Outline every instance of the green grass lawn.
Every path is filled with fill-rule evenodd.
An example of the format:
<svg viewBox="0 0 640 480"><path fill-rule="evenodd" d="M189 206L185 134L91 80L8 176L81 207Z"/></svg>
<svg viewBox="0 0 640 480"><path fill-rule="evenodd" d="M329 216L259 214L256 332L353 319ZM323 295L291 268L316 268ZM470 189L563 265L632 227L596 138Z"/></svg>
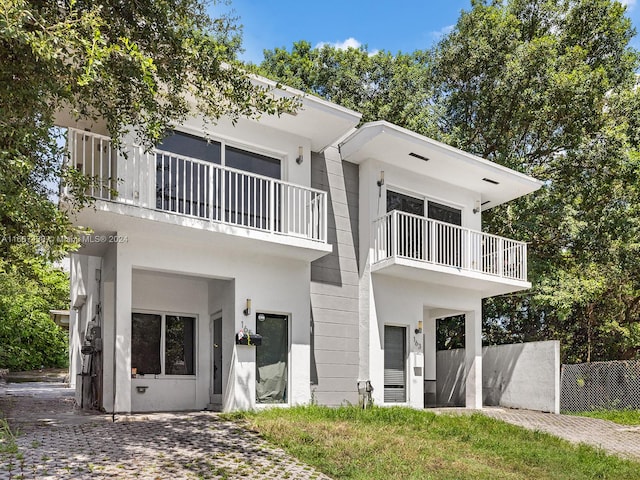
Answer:
<svg viewBox="0 0 640 480"><path fill-rule="evenodd" d="M583 416L595 418L612 421L619 424L626 425L640 425L640 410L595 410L597 411L577 412L566 412L567 414Z"/></svg>
<svg viewBox="0 0 640 480"><path fill-rule="evenodd" d="M530 431L477 414L471 415L439 415L429 412L404 408L374 408L366 411L353 407L332 408L313 406L231 414L226 417L245 421L269 441L330 476L339 479L623 479L640 479L640 462L627 461L587 446L577 446L545 433Z"/></svg>

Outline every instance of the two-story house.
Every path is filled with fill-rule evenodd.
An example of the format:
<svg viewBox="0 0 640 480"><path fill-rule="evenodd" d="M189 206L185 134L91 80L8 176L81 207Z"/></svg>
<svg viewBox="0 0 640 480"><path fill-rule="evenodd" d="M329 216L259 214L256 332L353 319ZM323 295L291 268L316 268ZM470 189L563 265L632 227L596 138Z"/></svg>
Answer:
<svg viewBox="0 0 640 480"><path fill-rule="evenodd" d="M287 94L301 94L303 107L294 115L217 122L203 133L201 120L194 118L177 127L150 153L135 144L133 137L122 139L125 151L117 151L100 125L74 122L61 115L59 123L68 129L69 165L100 181L89 190L96 204L78 213L76 223L94 230L71 260L70 364L79 404L115 412L211 409L233 410L315 402L332 405L358 401L357 382L370 379L376 404L402 404L423 408L426 393L435 388L435 319L463 313L466 319L466 406L481 407L481 299L527 288L526 244L481 232L481 211L539 189L539 181L383 121L358 126L361 114L287 88Z"/></svg>

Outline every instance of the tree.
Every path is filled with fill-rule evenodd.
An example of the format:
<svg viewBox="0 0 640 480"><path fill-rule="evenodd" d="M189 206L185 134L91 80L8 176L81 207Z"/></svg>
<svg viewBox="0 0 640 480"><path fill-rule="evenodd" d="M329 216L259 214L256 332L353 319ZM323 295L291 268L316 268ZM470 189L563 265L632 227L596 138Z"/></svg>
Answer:
<svg viewBox="0 0 640 480"><path fill-rule="evenodd" d="M553 338L562 339L563 359L572 361L619 358L639 355L640 299L637 246L639 242L638 212L638 92L634 88L638 54L628 44L634 33L623 6L609 0L587 0L560 2L514 0L487 2L473 1L471 11L463 12L455 28L432 52L432 73L436 95L434 100L443 110L438 122L444 141L544 180L547 185L538 193L492 210L482 218L490 231L530 242L530 277L535 287L529 292L488 300L485 305L485 329L489 341L518 341Z"/></svg>
<svg viewBox="0 0 640 480"><path fill-rule="evenodd" d="M235 57L240 45L240 37L232 18L222 15L212 20L206 13L205 4L198 0L146 0L131 2L116 0L75 0L48 2L33 0L5 0L0 5L0 179L0 234L6 241L0 245L0 258L20 259L13 249L23 250L30 244L33 253L57 255L68 246L62 241L69 228L68 216L49 201L49 183L60 176L71 186L80 205L86 202L80 176L61 168L59 142L53 129L57 111L66 110L77 118L102 119L116 142L126 128L133 128L144 145L153 146L171 124L181 121L194 108L211 122L224 114L234 118L279 113L295 106L293 101L273 98L267 90L253 84ZM31 240L16 248L12 239L25 236Z"/></svg>
<svg viewBox="0 0 640 480"><path fill-rule="evenodd" d="M206 13L205 4L199 0L68 0L64 1L4 0L0 4L0 365L14 369L64 364L66 357L64 336L49 319L48 310L65 304L59 294L62 284L68 286L65 276L49 267L47 261L64 255L74 244L69 235L74 233L69 218L73 210L91 202L84 194L87 179L73 169L65 170L61 160L63 139L54 127L57 112L66 111L76 118L104 121L116 145L124 130L133 129L142 143L148 147L153 146L170 126L195 111L211 122L224 115L233 118L278 113L296 108L296 100L275 98L268 90L254 84L235 57L240 45L239 32L232 18L222 15L212 20ZM52 186L60 178L71 188L73 202L71 211L60 210L50 198Z"/></svg>
<svg viewBox="0 0 640 480"><path fill-rule="evenodd" d="M385 119L543 180L546 184L539 192L484 213L483 221L486 231L529 242L529 274L533 290L487 300L483 307L486 343L552 339L561 339L563 360L580 361L640 356L640 197L639 144L640 136L640 89L636 87L639 56L628 43L635 33L621 3L609 0L582 0L557 2L546 0L473 0L471 9L462 13L454 29L428 52L370 55L363 49L338 50L328 46L312 50L307 42L296 42L290 52L280 49L265 52L262 73L365 113L362 121Z"/></svg>
<svg viewBox="0 0 640 480"><path fill-rule="evenodd" d="M256 70L261 74L346 107L363 113L362 121L387 120L425 134L432 133L432 114L429 101L432 94L426 73L425 53L418 51L412 54L399 53L395 55L385 51L370 53L363 47L343 50L327 45L313 49L307 41L300 41L293 44L291 51L281 48L264 51L265 58Z"/></svg>
<svg viewBox="0 0 640 480"><path fill-rule="evenodd" d="M20 269L0 260L0 327L0 368L7 368L11 370L26 370L44 367L64 367L68 364L67 349L67 334L58 327L50 318L49 309L68 309L68 275L62 271L41 260L25 259Z"/></svg>

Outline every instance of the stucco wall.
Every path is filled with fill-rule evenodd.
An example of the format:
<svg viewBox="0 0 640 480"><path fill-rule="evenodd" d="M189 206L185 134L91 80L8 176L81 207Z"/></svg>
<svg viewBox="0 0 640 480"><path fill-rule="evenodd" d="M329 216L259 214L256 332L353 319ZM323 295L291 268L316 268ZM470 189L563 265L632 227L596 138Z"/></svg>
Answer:
<svg viewBox="0 0 640 480"><path fill-rule="evenodd" d="M483 347L483 404L489 406L500 406L512 408L519 408L559 413L559 397L560 353L558 340ZM447 351L438 351L437 356L437 404L443 406L456 406L464 404L464 349Z"/></svg>
<svg viewBox="0 0 640 480"><path fill-rule="evenodd" d="M286 314L290 317L289 400L291 404L308 403L310 399L309 360L309 284L310 268L308 262L266 255L262 252L224 246L213 242L207 232L162 225L153 230L138 221L118 233L127 236L128 241L109 248L104 258L105 269L114 272L105 276L105 406L108 410L112 407L113 390L114 352L116 379L116 412L158 409L204 408L208 404L211 373L211 348L210 314L223 309L223 365L226 369L222 403L225 410L253 408L255 387L255 348L234 345L234 333L245 325L255 331L255 312ZM197 314L199 318L198 329L198 378L181 393L175 393L189 382L182 379L165 379L162 389L159 382L144 394L138 394L135 388L142 380L131 379L129 358L131 313L135 308ZM252 315L243 315L247 297L252 299ZM159 397L172 390L173 398L151 400L155 389ZM224 284L225 292L214 293Z"/></svg>
<svg viewBox="0 0 640 480"><path fill-rule="evenodd" d="M322 154L312 153L311 186L328 192L328 239L333 248L332 253L311 263L311 299L312 319L311 381L315 401L325 405L339 405L346 402L353 403L358 402L357 389L359 353L358 326L358 268L357 261L358 229L358 166L341 160L337 148L329 148Z"/></svg>

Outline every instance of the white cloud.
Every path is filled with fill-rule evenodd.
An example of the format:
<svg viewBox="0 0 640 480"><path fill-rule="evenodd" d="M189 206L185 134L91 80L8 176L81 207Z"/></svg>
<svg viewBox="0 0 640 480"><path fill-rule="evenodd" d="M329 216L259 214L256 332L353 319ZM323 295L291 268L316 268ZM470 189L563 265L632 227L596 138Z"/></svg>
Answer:
<svg viewBox="0 0 640 480"><path fill-rule="evenodd" d="M455 25L449 25L444 27L443 27L439 30L430 32L431 37L435 40L439 40L443 37L450 33L453 29ZM632 0L630 1L634 1L636 0Z"/></svg>
<svg viewBox="0 0 640 480"><path fill-rule="evenodd" d="M321 48L326 45L328 45L340 50L346 50L349 48L354 48L358 49L362 45L359 41L352 37L350 37L343 41L339 41L331 43L329 42L320 42L316 44L314 48Z"/></svg>

